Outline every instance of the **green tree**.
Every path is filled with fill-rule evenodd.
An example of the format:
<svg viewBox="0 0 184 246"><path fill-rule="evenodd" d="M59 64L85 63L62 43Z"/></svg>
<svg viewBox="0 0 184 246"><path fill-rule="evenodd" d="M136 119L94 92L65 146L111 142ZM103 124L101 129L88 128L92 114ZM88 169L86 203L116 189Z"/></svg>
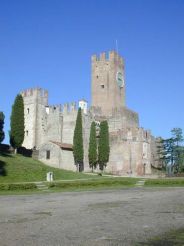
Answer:
<svg viewBox="0 0 184 246"><path fill-rule="evenodd" d="M169 174L173 173L174 171L177 173L182 171L184 163L184 149L182 145L181 145L183 141L182 130L181 128L173 128L171 131L172 137L167 139L161 139L158 148L158 153L163 164L163 167L167 170Z"/></svg>
<svg viewBox="0 0 184 246"><path fill-rule="evenodd" d="M21 147L22 144L24 139L24 104L22 95L18 94L15 99L12 109L10 121L10 143L15 149L15 153L17 152L17 148Z"/></svg>
<svg viewBox="0 0 184 246"><path fill-rule="evenodd" d="M174 128L171 130L173 142L173 155L175 171L178 173L179 171L180 173L182 168L183 162L183 148L182 143L184 139L183 140L183 136L182 129L180 128Z"/></svg>
<svg viewBox="0 0 184 246"><path fill-rule="evenodd" d="M88 153L89 165L91 169L92 167L92 172L95 167L96 169L97 161L97 148L96 133L96 129L95 122L92 122L90 130L90 134L89 145Z"/></svg>
<svg viewBox="0 0 184 246"><path fill-rule="evenodd" d="M162 139L161 138L160 143L158 147L159 149L158 153L160 157L160 159L162 162L163 167L166 171L167 169L168 174L170 174L172 173L173 165L174 167L174 162L173 147L174 143L172 138L167 138L169 139Z"/></svg>
<svg viewBox="0 0 184 246"><path fill-rule="evenodd" d="M84 154L83 147L83 142L82 125L82 115L81 108L79 108L78 111L76 122L74 133L73 142L73 152L75 164L76 165L78 170L81 171L83 170L83 158Z"/></svg>
<svg viewBox="0 0 184 246"><path fill-rule="evenodd" d="M5 134L3 130L4 126L4 121L5 117L3 112L0 112L0 143L4 140Z"/></svg>
<svg viewBox="0 0 184 246"><path fill-rule="evenodd" d="M107 121L102 121L100 125L100 134L98 148L98 162L100 170L103 170L109 160L110 147L109 144L109 134L108 125Z"/></svg>

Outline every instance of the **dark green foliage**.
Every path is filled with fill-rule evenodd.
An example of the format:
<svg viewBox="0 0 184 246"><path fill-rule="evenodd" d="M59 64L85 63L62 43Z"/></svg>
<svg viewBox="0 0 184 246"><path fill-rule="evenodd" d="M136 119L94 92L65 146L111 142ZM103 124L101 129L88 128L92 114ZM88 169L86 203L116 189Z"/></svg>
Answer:
<svg viewBox="0 0 184 246"><path fill-rule="evenodd" d="M184 149L182 145L181 145L184 139L183 138L182 129L180 128L173 128L171 131L172 135L173 143L174 141L173 148L173 155L175 171L176 173L181 172L184 166Z"/></svg>
<svg viewBox="0 0 184 246"><path fill-rule="evenodd" d="M97 162L97 149L96 134L96 129L95 122L92 122L90 132L89 148L88 153L89 165L92 170L94 169L92 168L96 168Z"/></svg>
<svg viewBox="0 0 184 246"><path fill-rule="evenodd" d="M37 187L35 183L28 183L20 184L16 184L10 183L12 184L0 184L0 191L5 190L32 190L37 189Z"/></svg>
<svg viewBox="0 0 184 246"><path fill-rule="evenodd" d="M161 139L158 148L158 153L163 164L163 168L164 166L168 173L169 174L171 174L175 172L177 173L182 171L184 168L184 147L181 145L183 141L182 130L181 128L174 128L171 130L172 136L173 137L166 139Z"/></svg>
<svg viewBox="0 0 184 246"><path fill-rule="evenodd" d="M178 158L179 156L178 161L178 168L179 170L177 171L182 172L184 172L184 146L179 146L179 154Z"/></svg>
<svg viewBox="0 0 184 246"><path fill-rule="evenodd" d="M0 176L6 176L7 175L6 164L5 162L0 160ZM1 155L1 151L0 153Z"/></svg>
<svg viewBox="0 0 184 246"><path fill-rule="evenodd" d="M3 130L4 126L4 121L5 117L3 112L0 112L0 144L4 139L5 135Z"/></svg>
<svg viewBox="0 0 184 246"><path fill-rule="evenodd" d="M100 125L100 134L98 148L98 162L100 170L103 170L107 163L109 159L110 148L109 145L109 136L108 125L107 121L102 121Z"/></svg>
<svg viewBox="0 0 184 246"><path fill-rule="evenodd" d="M19 93L15 99L14 103L12 107L11 119L10 126L11 127L10 134L10 144L15 148L21 147L22 144L24 139L24 106L22 94L21 96Z"/></svg>
<svg viewBox="0 0 184 246"><path fill-rule="evenodd" d="M83 143L82 126L82 117L81 108L79 108L78 111L76 122L75 131L74 129L73 146L73 153L74 157L75 165L79 166L80 171L81 169L80 167L84 166L83 165L83 154L84 156L83 149Z"/></svg>

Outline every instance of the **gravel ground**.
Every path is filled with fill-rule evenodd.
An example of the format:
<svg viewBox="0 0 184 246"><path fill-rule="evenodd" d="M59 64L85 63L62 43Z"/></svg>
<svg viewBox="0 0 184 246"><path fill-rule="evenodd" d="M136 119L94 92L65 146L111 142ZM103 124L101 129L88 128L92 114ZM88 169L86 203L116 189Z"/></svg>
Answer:
<svg viewBox="0 0 184 246"><path fill-rule="evenodd" d="M142 242L152 237L173 229L184 228L184 188L129 188L129 189L97 191L69 192L65 193L54 193L38 195L0 196L0 246L42 245L46 246L73 245L88 245L86 246L101 245L134 245L138 242Z"/></svg>

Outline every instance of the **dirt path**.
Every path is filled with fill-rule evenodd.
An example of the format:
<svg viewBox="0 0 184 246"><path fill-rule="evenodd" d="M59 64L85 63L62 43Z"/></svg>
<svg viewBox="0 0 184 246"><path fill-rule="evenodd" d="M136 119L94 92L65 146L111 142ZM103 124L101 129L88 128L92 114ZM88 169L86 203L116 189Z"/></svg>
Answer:
<svg viewBox="0 0 184 246"><path fill-rule="evenodd" d="M138 242L141 242L154 236L173 229L184 228L184 188L130 188L119 190L103 191L56 193L40 195L4 196L0 196L0 246L41 245L47 246L64 245L84 245L88 246L95 245L134 245Z"/></svg>

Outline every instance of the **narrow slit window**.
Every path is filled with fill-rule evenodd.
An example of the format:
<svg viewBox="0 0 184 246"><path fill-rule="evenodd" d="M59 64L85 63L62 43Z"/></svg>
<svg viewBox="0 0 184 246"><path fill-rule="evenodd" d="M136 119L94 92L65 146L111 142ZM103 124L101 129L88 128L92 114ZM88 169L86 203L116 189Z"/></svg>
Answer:
<svg viewBox="0 0 184 246"><path fill-rule="evenodd" d="M46 159L50 159L50 150L47 150L46 153Z"/></svg>
<svg viewBox="0 0 184 246"><path fill-rule="evenodd" d="M28 136L28 132L29 133L27 129L26 134L26 136Z"/></svg>
<svg viewBox="0 0 184 246"><path fill-rule="evenodd" d="M27 110L27 114L29 114L30 109L28 107Z"/></svg>

